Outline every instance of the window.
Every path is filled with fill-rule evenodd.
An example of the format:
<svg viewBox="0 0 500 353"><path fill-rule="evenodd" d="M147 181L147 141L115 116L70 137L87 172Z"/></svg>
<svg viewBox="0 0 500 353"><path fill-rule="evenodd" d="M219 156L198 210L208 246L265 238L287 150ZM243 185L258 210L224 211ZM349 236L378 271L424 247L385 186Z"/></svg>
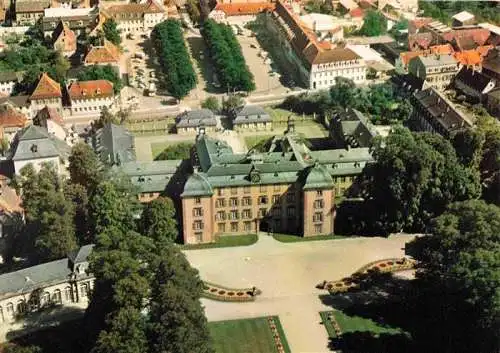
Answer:
<svg viewBox="0 0 500 353"><path fill-rule="evenodd" d="M202 230L203 228L203 222L199 220L198 221L194 221L193 224L193 229L196 230Z"/></svg>
<svg viewBox="0 0 500 353"><path fill-rule="evenodd" d="M315 213L314 213L313 217L313 221L316 222L322 222L323 220L323 214L321 212L317 212Z"/></svg>
<svg viewBox="0 0 500 353"><path fill-rule="evenodd" d="M80 290L81 296L82 298L85 297L89 294L89 290L88 283L81 283Z"/></svg>
<svg viewBox="0 0 500 353"><path fill-rule="evenodd" d="M223 196L224 194L224 189L218 189L218 196Z"/></svg>
<svg viewBox="0 0 500 353"><path fill-rule="evenodd" d="M252 199L249 197L245 197L242 199L242 203L244 206L248 206L252 204Z"/></svg>
<svg viewBox="0 0 500 353"><path fill-rule="evenodd" d="M203 241L203 233L201 232L196 232L194 233L197 244L198 243L204 242Z"/></svg>
<svg viewBox="0 0 500 353"><path fill-rule="evenodd" d="M287 209L287 216L290 217L294 217L295 215L295 207L293 206L289 206Z"/></svg>
<svg viewBox="0 0 500 353"><path fill-rule="evenodd" d="M226 216L225 211L218 211L216 214L216 220L220 221L221 220L225 220L226 218Z"/></svg>
<svg viewBox="0 0 500 353"><path fill-rule="evenodd" d="M281 221L279 219L275 219L277 220L274 220L274 229L275 231L280 229L281 227Z"/></svg>
<svg viewBox="0 0 500 353"><path fill-rule="evenodd" d="M280 197L280 195L273 195L272 198L272 203L275 204L279 203Z"/></svg>
<svg viewBox="0 0 500 353"><path fill-rule="evenodd" d="M56 289L53 294L52 297L52 302L56 304L62 304L62 300L61 291L58 289Z"/></svg>
<svg viewBox="0 0 500 353"><path fill-rule="evenodd" d="M252 230L252 222L247 221L245 222L244 223L244 231L248 232Z"/></svg>
<svg viewBox="0 0 500 353"><path fill-rule="evenodd" d="M42 307L44 306L48 306L50 303L51 302L50 297L50 293L48 292L44 292L41 298L41 299L40 303Z"/></svg>
<svg viewBox="0 0 500 353"><path fill-rule="evenodd" d="M317 198L318 197L322 197L323 193L322 190L317 190L316 193Z"/></svg>
<svg viewBox="0 0 500 353"><path fill-rule="evenodd" d="M226 231L225 227L225 223L218 223L218 232L220 233L224 233Z"/></svg>
<svg viewBox="0 0 500 353"><path fill-rule="evenodd" d="M69 286L65 287L64 292L65 301L68 302L72 302L71 288L72 287Z"/></svg>
<svg viewBox="0 0 500 353"><path fill-rule="evenodd" d="M318 200L314 201L314 207L315 209L319 209L324 207L324 201L322 200Z"/></svg>
<svg viewBox="0 0 500 353"><path fill-rule="evenodd" d="M346 181L346 177L344 176L343 176L340 178L341 182L345 182Z"/></svg>
<svg viewBox="0 0 500 353"><path fill-rule="evenodd" d="M245 186L243 190L245 194L247 194L251 192L251 190L250 186Z"/></svg>
<svg viewBox="0 0 500 353"><path fill-rule="evenodd" d="M268 202L268 197L266 196L260 196L259 199L259 204L267 204Z"/></svg>
<svg viewBox="0 0 500 353"><path fill-rule="evenodd" d="M231 207L235 207L238 206L238 199L236 198L230 198L229 203L229 204Z"/></svg>
<svg viewBox="0 0 500 353"><path fill-rule="evenodd" d="M236 222L232 222L231 225L231 232L238 232L238 223Z"/></svg>
<svg viewBox="0 0 500 353"><path fill-rule="evenodd" d="M216 205L214 205L218 208L223 207L225 207L226 203L225 204L225 199L217 199L216 201Z"/></svg>
<svg viewBox="0 0 500 353"><path fill-rule="evenodd" d="M267 186L265 185L260 185L260 192L267 192Z"/></svg>
<svg viewBox="0 0 500 353"><path fill-rule="evenodd" d="M193 216L195 217L199 217L203 216L203 212L202 208L194 208L193 211Z"/></svg>
<svg viewBox="0 0 500 353"><path fill-rule="evenodd" d="M196 199L195 197L195 204L201 204L201 198L197 197Z"/></svg>
<svg viewBox="0 0 500 353"><path fill-rule="evenodd" d="M231 211L230 211L229 215L229 219L231 220L235 220L239 218L239 215L237 210L233 210Z"/></svg>
<svg viewBox="0 0 500 353"><path fill-rule="evenodd" d="M288 193L286 198L288 203L294 203L295 201L295 194L293 193Z"/></svg>
<svg viewBox="0 0 500 353"><path fill-rule="evenodd" d="M275 184L273 188L274 191L277 192L281 191L281 185L279 184Z"/></svg>
<svg viewBox="0 0 500 353"><path fill-rule="evenodd" d="M236 195L238 192L238 188L236 187L232 187L231 190L231 195Z"/></svg>
<svg viewBox="0 0 500 353"><path fill-rule="evenodd" d="M14 317L14 310L13 305L12 303L8 303L6 307L6 311L7 315L11 317L11 318Z"/></svg>
<svg viewBox="0 0 500 353"><path fill-rule="evenodd" d="M322 224L316 224L314 225L315 233L319 234L323 232L322 230L323 226Z"/></svg>
<svg viewBox="0 0 500 353"><path fill-rule="evenodd" d="M2 307L0 307L0 323L3 323L5 320Z"/></svg>
<svg viewBox="0 0 500 353"><path fill-rule="evenodd" d="M252 213L250 209L244 209L242 212L242 218L245 219L251 219L252 217Z"/></svg>
<svg viewBox="0 0 500 353"><path fill-rule="evenodd" d="M264 217L266 216L267 210L266 208L263 208L259 209L259 217L263 218Z"/></svg>

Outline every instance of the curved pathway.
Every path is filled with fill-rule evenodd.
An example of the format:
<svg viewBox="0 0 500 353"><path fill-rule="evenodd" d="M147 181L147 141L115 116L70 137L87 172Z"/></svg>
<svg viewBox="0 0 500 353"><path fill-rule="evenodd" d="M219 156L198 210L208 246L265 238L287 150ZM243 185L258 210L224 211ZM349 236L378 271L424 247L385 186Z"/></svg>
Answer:
<svg viewBox="0 0 500 353"><path fill-rule="evenodd" d="M316 285L326 278L342 278L351 274L364 264L380 259L403 256L405 243L413 239L412 235L395 235L388 238L359 238L289 243L281 243L266 235L260 235L259 241L252 246L198 250L184 251L190 263L200 271L201 279L231 287L241 287L256 286L263 291L255 302L241 303L227 303L201 299L209 321L213 321L275 315L279 316L284 328L292 352L328 352L328 337L325 329L320 323L319 312L331 309L331 307L322 303L319 297L326 295L324 290L316 289Z"/></svg>

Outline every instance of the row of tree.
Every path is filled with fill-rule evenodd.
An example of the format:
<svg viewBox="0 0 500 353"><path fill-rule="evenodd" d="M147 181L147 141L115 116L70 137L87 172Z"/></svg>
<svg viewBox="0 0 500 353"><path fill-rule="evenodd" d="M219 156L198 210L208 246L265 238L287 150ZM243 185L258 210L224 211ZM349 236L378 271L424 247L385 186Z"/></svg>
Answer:
<svg viewBox="0 0 500 353"><path fill-rule="evenodd" d="M209 49L211 58L216 70L221 86L230 90L245 91L247 92L255 90L254 78L248 67L242 54L241 47L235 36L231 27L227 25L217 23L211 19L204 22L202 32L202 34Z"/></svg>
<svg viewBox="0 0 500 353"><path fill-rule="evenodd" d="M165 79L166 87L170 94L178 99L185 97L196 85L197 81L196 73L193 68L191 60L184 41L183 34L180 22L173 19L169 19L155 26L152 35L153 43L161 65Z"/></svg>

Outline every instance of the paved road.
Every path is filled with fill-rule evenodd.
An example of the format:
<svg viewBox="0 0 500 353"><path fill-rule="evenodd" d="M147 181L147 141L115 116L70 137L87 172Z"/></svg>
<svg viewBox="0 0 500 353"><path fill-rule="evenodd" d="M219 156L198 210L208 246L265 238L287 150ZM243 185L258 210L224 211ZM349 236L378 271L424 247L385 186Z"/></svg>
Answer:
<svg viewBox="0 0 500 353"><path fill-rule="evenodd" d="M296 353L307 352L328 352L328 339L326 331L320 323L319 312L332 308L322 303L319 296L327 293L314 287L326 279L332 280L341 278L350 274L368 262L389 257L399 257L404 255L404 244L413 239L411 235L399 235L388 238L361 238L293 243L281 243L266 235L261 235L258 243L245 247L184 251L191 264L199 270L201 277L205 280L230 287L250 287L255 285L264 292L254 303L226 303L201 299L209 321L213 321L274 315L279 315L292 351Z"/></svg>

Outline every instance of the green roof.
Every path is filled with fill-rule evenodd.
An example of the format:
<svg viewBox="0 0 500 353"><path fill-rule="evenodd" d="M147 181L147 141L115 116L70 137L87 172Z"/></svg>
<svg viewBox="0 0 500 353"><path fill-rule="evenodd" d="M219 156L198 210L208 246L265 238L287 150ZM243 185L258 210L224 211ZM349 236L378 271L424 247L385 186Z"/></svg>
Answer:
<svg viewBox="0 0 500 353"><path fill-rule="evenodd" d="M334 185L333 179L326 169L326 168L319 164L315 164L313 167L309 168L307 176L306 176L303 188L304 190L313 189L332 188Z"/></svg>
<svg viewBox="0 0 500 353"><path fill-rule="evenodd" d="M195 172L188 178L186 184L185 183L183 194L182 192L181 197L209 196L213 194L212 187L206 177L201 174L202 173Z"/></svg>

